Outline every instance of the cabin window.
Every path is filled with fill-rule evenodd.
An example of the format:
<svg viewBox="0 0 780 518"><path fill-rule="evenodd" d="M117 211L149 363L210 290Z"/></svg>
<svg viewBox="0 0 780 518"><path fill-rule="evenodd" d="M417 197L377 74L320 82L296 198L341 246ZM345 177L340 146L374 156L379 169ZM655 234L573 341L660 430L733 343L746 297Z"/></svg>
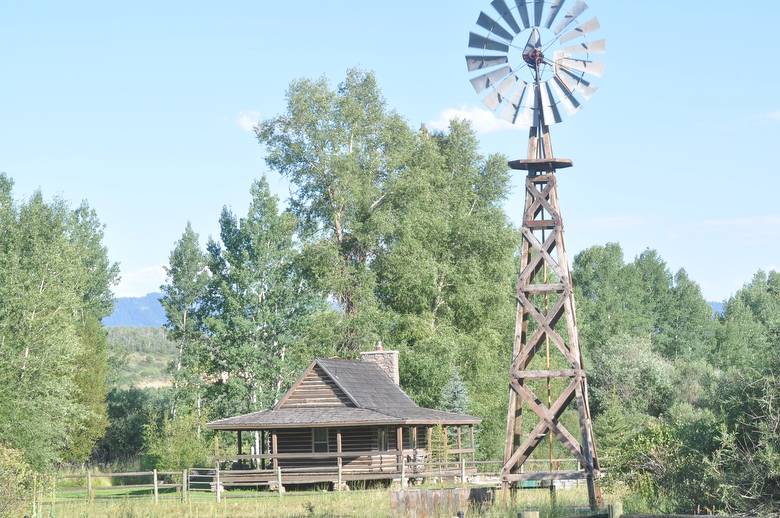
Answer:
<svg viewBox="0 0 780 518"><path fill-rule="evenodd" d="M328 428L312 428L312 451L315 453L326 453L329 451L328 436Z"/></svg>
<svg viewBox="0 0 780 518"><path fill-rule="evenodd" d="M377 429L377 446L379 451L386 451L389 449L387 428L381 428L381 427Z"/></svg>

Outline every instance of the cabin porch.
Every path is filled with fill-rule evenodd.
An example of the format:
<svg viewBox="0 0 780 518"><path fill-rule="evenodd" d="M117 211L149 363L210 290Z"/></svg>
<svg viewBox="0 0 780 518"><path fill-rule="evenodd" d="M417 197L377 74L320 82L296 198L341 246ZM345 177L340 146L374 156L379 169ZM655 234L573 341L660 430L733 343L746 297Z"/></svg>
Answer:
<svg viewBox="0 0 780 518"><path fill-rule="evenodd" d="M222 471L221 484L228 487L255 486L270 486L274 488L297 484L333 483L334 488L342 488L347 482L375 480L400 480L404 486L409 479L440 478L460 479L475 473L474 425L460 425L438 426L414 424L400 426L388 425L372 426L310 427L246 430L236 430L236 455L219 458L217 464Z"/></svg>

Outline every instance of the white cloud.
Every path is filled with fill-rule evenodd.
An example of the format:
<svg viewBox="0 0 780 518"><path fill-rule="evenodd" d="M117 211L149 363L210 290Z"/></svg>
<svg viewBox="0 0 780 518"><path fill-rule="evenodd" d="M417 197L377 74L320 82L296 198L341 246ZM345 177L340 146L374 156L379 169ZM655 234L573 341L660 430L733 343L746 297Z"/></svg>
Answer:
<svg viewBox="0 0 780 518"><path fill-rule="evenodd" d="M239 113L237 118L237 122L240 128L244 131L252 133L254 131L254 127L259 123L260 119L260 113L256 111L244 111Z"/></svg>
<svg viewBox="0 0 780 518"><path fill-rule="evenodd" d="M121 272L121 279L118 286L114 287L114 294L118 297L139 297L154 292L158 292L160 285L164 283L166 276L163 265L154 265L131 271L125 271Z"/></svg>
<svg viewBox="0 0 780 518"><path fill-rule="evenodd" d="M443 131L447 130L451 120L456 119L469 121L476 132L481 134L494 133L502 131L515 131L525 129L520 126L512 124L504 120L500 119L492 112L486 109L477 107L461 107L459 108L450 108L443 111L438 118L427 123L427 126L434 130Z"/></svg>
<svg viewBox="0 0 780 518"><path fill-rule="evenodd" d="M767 114L767 118L772 119L770 120L780 121L780 111L774 111L776 112L771 112Z"/></svg>

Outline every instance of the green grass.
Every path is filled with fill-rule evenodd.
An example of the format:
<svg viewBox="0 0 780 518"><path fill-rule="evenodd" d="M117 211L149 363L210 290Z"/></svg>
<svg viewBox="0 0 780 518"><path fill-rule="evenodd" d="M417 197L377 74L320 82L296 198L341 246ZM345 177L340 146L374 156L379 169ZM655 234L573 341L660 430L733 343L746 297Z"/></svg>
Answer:
<svg viewBox="0 0 780 518"><path fill-rule="evenodd" d="M281 496L271 492L237 491L225 491L222 503L216 503L214 493L190 493L189 501L182 504L179 494L172 492L160 493L160 503L154 503L151 491L113 488L99 491L97 501L87 503L85 492L68 492L68 500L58 500L55 506L48 502L43 503L41 516L62 518L77 517L104 517L119 518L152 517L277 517L282 518L305 517L380 517L391 516L390 501L390 489L356 490L345 492L309 491L291 491ZM551 507L548 490L528 490L520 491L514 504L497 504L481 513L473 511L466 516L480 516L486 518L515 518L520 510L539 510L542 518L556 518L573 515L578 507L582 509L588 500L584 489L557 491L557 507Z"/></svg>

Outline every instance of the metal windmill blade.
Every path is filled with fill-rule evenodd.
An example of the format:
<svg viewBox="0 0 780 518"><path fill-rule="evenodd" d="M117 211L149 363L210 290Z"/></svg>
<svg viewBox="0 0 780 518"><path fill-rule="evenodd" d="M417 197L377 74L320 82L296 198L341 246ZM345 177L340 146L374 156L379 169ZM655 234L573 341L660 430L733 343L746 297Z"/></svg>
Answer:
<svg viewBox="0 0 780 518"><path fill-rule="evenodd" d="M471 50L465 57L471 83L486 108L499 118L515 124L528 125L549 125L561 122L565 115L575 115L596 90L591 78L602 77L605 65L593 60L593 56L606 52L606 40L590 38L601 26L595 17L583 22L583 15L589 8L584 0L492 0L489 9L481 11L477 17L475 29L469 34L468 46Z"/></svg>

